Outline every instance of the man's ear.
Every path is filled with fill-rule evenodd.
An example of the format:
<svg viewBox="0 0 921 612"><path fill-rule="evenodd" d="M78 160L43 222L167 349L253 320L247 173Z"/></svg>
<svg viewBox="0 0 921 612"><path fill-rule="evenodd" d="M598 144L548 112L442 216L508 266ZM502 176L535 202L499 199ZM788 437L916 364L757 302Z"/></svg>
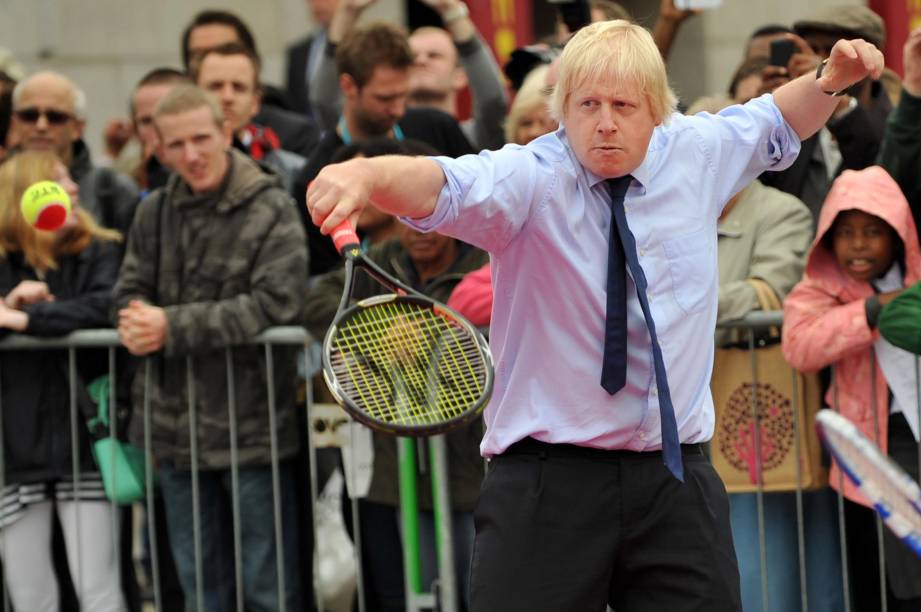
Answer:
<svg viewBox="0 0 921 612"><path fill-rule="evenodd" d="M72 123L70 131L71 140L75 141L82 138L84 132L85 126L85 120L81 119L75 119Z"/></svg>
<svg viewBox="0 0 921 612"><path fill-rule="evenodd" d="M470 83L463 67L459 65L453 69L452 80L452 85L455 93L460 91Z"/></svg>
<svg viewBox="0 0 921 612"><path fill-rule="evenodd" d="M260 112L264 90L261 85L257 85L257 87L254 93L254 102L252 112L250 116L251 121Z"/></svg>
<svg viewBox="0 0 921 612"><path fill-rule="evenodd" d="M345 98L350 99L358 95L359 88L356 82L352 76L346 73L339 74L339 86Z"/></svg>

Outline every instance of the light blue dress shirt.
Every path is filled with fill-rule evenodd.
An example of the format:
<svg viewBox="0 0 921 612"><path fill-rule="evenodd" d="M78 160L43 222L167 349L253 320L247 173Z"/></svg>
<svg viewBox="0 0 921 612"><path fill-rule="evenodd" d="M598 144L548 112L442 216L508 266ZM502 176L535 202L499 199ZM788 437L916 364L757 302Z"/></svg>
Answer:
<svg viewBox="0 0 921 612"><path fill-rule="evenodd" d="M448 179L429 218L402 220L421 231L438 230L491 252L494 295L490 341L496 364L495 391L484 413L486 432L480 450L486 456L498 455L515 442L529 436L548 443L567 443L596 448L644 451L661 449L660 418L650 339L632 280L628 273L628 362L626 387L611 397L600 385L606 305L607 250L611 213L605 181L582 166L574 155L563 127L528 144L454 158L434 158ZM634 179L623 204L649 286L648 296L665 362L681 443L709 441L714 431L714 413L710 389L718 295L717 219L726 201L764 171L788 168L799 152L800 140L784 119L769 94L741 106L731 106L717 115L673 116L654 130L644 162L631 173Z"/></svg>

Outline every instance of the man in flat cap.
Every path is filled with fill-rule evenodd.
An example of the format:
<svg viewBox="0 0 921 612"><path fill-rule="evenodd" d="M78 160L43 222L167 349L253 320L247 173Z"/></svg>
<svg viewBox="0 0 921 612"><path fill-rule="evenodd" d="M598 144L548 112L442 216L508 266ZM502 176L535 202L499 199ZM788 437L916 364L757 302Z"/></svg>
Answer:
<svg viewBox="0 0 921 612"><path fill-rule="evenodd" d="M893 106L880 81L868 77L839 94L839 103L827 125L818 134L803 142L800 155L793 166L782 172L767 173L760 178L764 183L796 196L805 202L816 219L832 181L845 169L859 170L874 163L885 131L886 119ZM883 20L868 7L856 5L834 5L820 8L793 24L793 33L785 36L794 43L795 51L786 67L768 66L763 71L762 93L772 91L790 80L808 73L814 73L822 62L827 60L832 47L838 39L862 39L881 49L885 42L886 33Z"/></svg>

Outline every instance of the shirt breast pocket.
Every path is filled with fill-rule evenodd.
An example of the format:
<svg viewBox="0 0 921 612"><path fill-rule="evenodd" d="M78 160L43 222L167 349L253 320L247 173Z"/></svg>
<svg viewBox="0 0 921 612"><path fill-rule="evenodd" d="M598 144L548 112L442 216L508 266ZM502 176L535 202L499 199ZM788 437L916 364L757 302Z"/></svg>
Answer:
<svg viewBox="0 0 921 612"><path fill-rule="evenodd" d="M706 228L691 233L679 236L664 242L663 245L667 260L675 299L683 311L688 314L700 311L707 305L710 294L714 290L713 282L716 269L714 253L715 241Z"/></svg>

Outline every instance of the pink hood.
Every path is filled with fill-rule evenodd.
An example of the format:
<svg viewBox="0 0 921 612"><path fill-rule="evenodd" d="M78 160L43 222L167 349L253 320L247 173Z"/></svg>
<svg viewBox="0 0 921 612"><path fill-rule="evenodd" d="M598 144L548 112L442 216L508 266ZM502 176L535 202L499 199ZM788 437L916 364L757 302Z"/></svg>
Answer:
<svg viewBox="0 0 921 612"><path fill-rule="evenodd" d="M877 165L860 171L846 170L835 181L821 209L816 236L809 252L804 278L826 288L833 294L864 294L869 287L868 283L854 280L839 267L834 254L822 244L822 239L829 230L840 212L855 209L880 217L896 230L905 248L905 285L910 285L921 278L921 252L916 229L909 205L898 185L885 170Z"/></svg>

